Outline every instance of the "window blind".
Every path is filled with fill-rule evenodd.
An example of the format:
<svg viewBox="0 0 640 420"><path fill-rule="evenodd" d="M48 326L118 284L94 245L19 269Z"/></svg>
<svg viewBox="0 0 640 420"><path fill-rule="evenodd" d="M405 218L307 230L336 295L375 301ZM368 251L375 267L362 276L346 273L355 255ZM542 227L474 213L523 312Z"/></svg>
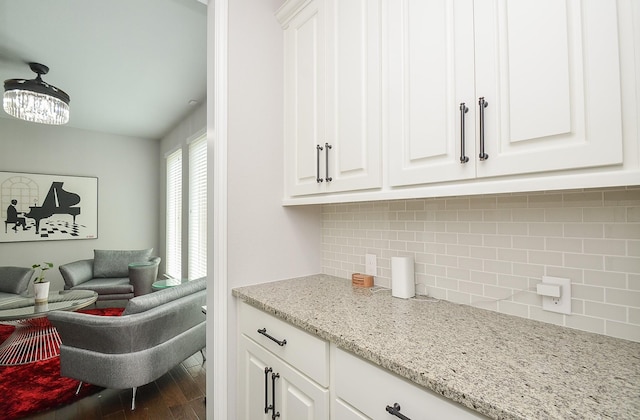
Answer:
<svg viewBox="0 0 640 420"><path fill-rule="evenodd" d="M181 230L182 216L182 150L180 149L172 153L167 158L166 167L167 176L166 189L166 272L170 277L178 278L182 278L181 259L181 242L182 234Z"/></svg>
<svg viewBox="0 0 640 420"><path fill-rule="evenodd" d="M188 248L188 278L194 279L206 276L207 272L207 146L206 135L190 143L189 148L189 225Z"/></svg>

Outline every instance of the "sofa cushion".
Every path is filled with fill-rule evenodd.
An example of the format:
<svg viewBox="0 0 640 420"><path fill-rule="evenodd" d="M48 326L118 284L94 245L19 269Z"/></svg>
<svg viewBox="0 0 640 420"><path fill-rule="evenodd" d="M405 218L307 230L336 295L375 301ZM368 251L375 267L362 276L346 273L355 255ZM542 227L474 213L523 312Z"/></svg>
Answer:
<svg viewBox="0 0 640 420"><path fill-rule="evenodd" d="M134 262L149 261L153 248L142 250L94 250L94 256L93 277L98 278L128 277L128 264Z"/></svg>
<svg viewBox="0 0 640 420"><path fill-rule="evenodd" d="M136 297L129 300L122 315L124 316L143 312L165 303L175 300L198 291L206 289L206 277L190 281L171 288L161 290L157 292Z"/></svg>
<svg viewBox="0 0 640 420"><path fill-rule="evenodd" d="M129 278L125 277L123 278L110 278L106 279L102 278L95 278L82 283L72 288L72 290L89 290L94 291L100 295L123 294L133 294L134 290L133 285L129 283Z"/></svg>
<svg viewBox="0 0 640 420"><path fill-rule="evenodd" d="M81 260L59 266L59 271L61 272L67 288L71 288L76 286L93 278L93 259L87 259L85 260Z"/></svg>
<svg viewBox="0 0 640 420"><path fill-rule="evenodd" d="M32 277L34 272L31 268L9 266L0 267L0 292L15 294L19 294L25 292Z"/></svg>

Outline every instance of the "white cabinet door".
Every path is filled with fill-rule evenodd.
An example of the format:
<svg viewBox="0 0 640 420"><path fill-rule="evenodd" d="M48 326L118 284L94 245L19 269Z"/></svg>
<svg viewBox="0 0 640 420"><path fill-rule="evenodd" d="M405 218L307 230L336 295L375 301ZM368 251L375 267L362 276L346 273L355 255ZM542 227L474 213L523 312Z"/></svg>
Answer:
<svg viewBox="0 0 640 420"><path fill-rule="evenodd" d="M324 109L325 105L324 54L324 8L322 0L313 0L288 22L284 32L285 78L285 122L284 126L285 142L285 180L288 192L292 195L307 194L321 191L323 184L316 181L321 177L317 166L316 145L324 143L325 135Z"/></svg>
<svg viewBox="0 0 640 420"><path fill-rule="evenodd" d="M240 405L239 410L241 419L253 420L271 419L274 413L279 420L329 420L329 393L328 389L321 387L303 375L295 369L244 335L241 335L239 345L240 360L239 376L239 397Z"/></svg>
<svg viewBox="0 0 640 420"><path fill-rule="evenodd" d="M476 177L475 166L475 112L473 44L473 0L395 0L388 3L385 18L387 29L385 36L387 43L385 47L388 73L385 78L388 104L388 156L390 185L395 186L472 178ZM467 111L461 116L461 103ZM462 143L463 129L465 138Z"/></svg>
<svg viewBox="0 0 640 420"><path fill-rule="evenodd" d="M381 186L381 151L380 18L381 0L313 0L285 24L285 180L288 195L293 196L374 188Z"/></svg>
<svg viewBox="0 0 640 420"><path fill-rule="evenodd" d="M270 381L269 371L265 372L265 368L269 367L269 363L245 347L240 348L239 386L240 394L238 399L239 403L239 418L246 420L266 420L271 419L271 411L265 409L271 402L270 388L266 388ZM241 343L246 339L242 336Z"/></svg>
<svg viewBox="0 0 640 420"><path fill-rule="evenodd" d="M381 71L380 67L381 53L381 27L380 22L381 0L324 0L326 7L326 123L325 154L329 169L325 176L326 192L346 191L381 187Z"/></svg>
<svg viewBox="0 0 640 420"><path fill-rule="evenodd" d="M390 2L385 15L387 48L388 120L389 177L391 186L397 186L474 178L622 164L622 143L620 75L616 3L593 0L526 0L515 2L504 0L423 1L417 0L399 0ZM463 125L465 130L467 163L460 163ZM461 102L469 109L463 122L460 116ZM480 111L480 97L486 105Z"/></svg>
<svg viewBox="0 0 640 420"><path fill-rule="evenodd" d="M568 0L525 0L516 2L504 0L474 0L475 34L476 109L478 97L484 97L488 104L485 110L485 151L490 157L477 163L477 173L479 177L568 169L622 163L621 99L616 2L595 0L574 1Z"/></svg>

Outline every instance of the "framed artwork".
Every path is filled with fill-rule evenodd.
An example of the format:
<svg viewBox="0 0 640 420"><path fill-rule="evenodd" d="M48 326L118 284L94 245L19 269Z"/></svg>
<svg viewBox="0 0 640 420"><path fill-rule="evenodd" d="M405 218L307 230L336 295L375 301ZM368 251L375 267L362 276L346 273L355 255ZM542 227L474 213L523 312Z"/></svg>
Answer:
<svg viewBox="0 0 640 420"><path fill-rule="evenodd" d="M98 235L98 177L86 177L8 172L0 172L0 219L3 225L0 231L0 242L47 241L51 240L96 239Z"/></svg>

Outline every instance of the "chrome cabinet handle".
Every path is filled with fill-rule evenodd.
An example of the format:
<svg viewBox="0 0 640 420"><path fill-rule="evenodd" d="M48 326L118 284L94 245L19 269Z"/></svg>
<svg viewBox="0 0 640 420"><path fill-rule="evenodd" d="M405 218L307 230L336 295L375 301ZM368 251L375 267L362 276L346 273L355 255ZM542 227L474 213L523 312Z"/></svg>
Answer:
<svg viewBox="0 0 640 420"><path fill-rule="evenodd" d="M287 344L287 339L279 340L268 334L266 328L261 328L263 329L258 329L257 332L265 336L271 340L275 342L280 346L283 346Z"/></svg>
<svg viewBox="0 0 640 420"><path fill-rule="evenodd" d="M410 418L400 413L401 408L399 404L394 402L393 406L386 405L386 411L390 414L399 418L403 420L411 420Z"/></svg>
<svg viewBox="0 0 640 420"><path fill-rule="evenodd" d="M469 162L469 157L466 156L465 151L465 114L470 110L466 106L464 102L460 104L460 132L461 132L460 136L461 146L460 163L463 164Z"/></svg>
<svg viewBox="0 0 640 420"><path fill-rule="evenodd" d="M280 413L276 411L276 405L275 388L276 390L275 383L276 379L280 377L281 376L277 373L272 373L272 417L271 415L272 420L274 420L279 417L280 417Z"/></svg>
<svg viewBox="0 0 640 420"><path fill-rule="evenodd" d="M264 413L267 414L269 410L273 408L273 406L268 404L268 374L272 372L272 368L268 367L264 367L265 379L265 396Z"/></svg>
<svg viewBox="0 0 640 420"><path fill-rule="evenodd" d="M316 182L319 183L323 182L323 180L320 176L320 153L323 149L323 147L319 145L316 146L317 154L317 173Z"/></svg>
<svg viewBox="0 0 640 420"><path fill-rule="evenodd" d="M325 155L325 172L326 178L324 179L328 182L332 182L332 177L329 176L329 150L333 148L330 144L326 143L325 144L325 150L326 148Z"/></svg>
<svg viewBox="0 0 640 420"><path fill-rule="evenodd" d="M488 102L485 101L484 97L480 97L478 102L479 106L480 116L480 148L479 159L482 161L489 159L489 155L485 153L484 125L484 108L488 107Z"/></svg>

